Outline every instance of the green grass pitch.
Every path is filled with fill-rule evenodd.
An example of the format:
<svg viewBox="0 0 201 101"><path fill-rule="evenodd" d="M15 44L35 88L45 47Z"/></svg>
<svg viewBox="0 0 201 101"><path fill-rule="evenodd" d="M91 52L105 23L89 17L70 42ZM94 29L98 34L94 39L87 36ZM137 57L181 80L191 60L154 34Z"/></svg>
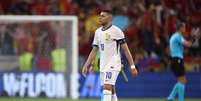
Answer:
<svg viewBox="0 0 201 101"><path fill-rule="evenodd" d="M39 98L0 98L0 101L101 101L97 99L82 99L78 100L66 99L53 99ZM166 101L165 98L159 99L154 99L150 98L149 100L149 98L143 99L145 98L141 99L142 98L138 99L119 99L119 101ZM200 99L187 99L184 101L201 101L201 97Z"/></svg>

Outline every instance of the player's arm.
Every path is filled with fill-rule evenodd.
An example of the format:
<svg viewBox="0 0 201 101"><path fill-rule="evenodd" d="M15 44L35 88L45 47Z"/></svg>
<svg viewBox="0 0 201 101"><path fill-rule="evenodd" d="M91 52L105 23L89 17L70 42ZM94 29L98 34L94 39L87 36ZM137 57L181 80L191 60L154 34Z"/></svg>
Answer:
<svg viewBox="0 0 201 101"><path fill-rule="evenodd" d="M134 63L133 58L128 47L127 43L126 42L122 44L121 43L121 48L122 48L127 59L130 65L131 71L131 73L135 76L139 75L138 74L138 72L136 68L135 67Z"/></svg>
<svg viewBox="0 0 201 101"><path fill-rule="evenodd" d="M86 62L85 63L82 69L82 74L85 78L86 77L87 69L88 67L95 58L98 48L99 47L94 46L91 51Z"/></svg>
<svg viewBox="0 0 201 101"><path fill-rule="evenodd" d="M183 45L187 47L191 47L192 46L192 42L187 40L184 40L183 43Z"/></svg>
<svg viewBox="0 0 201 101"><path fill-rule="evenodd" d="M186 47L191 47L192 45L192 41L189 41L184 38L185 37L180 37L179 39L178 37L178 42L182 44Z"/></svg>

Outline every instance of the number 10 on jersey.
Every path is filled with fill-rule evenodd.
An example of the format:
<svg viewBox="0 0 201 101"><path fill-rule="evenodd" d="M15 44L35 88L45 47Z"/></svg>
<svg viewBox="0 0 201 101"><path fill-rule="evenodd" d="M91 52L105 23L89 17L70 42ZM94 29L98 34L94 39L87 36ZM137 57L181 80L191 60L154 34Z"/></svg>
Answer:
<svg viewBox="0 0 201 101"><path fill-rule="evenodd" d="M111 79L112 75L112 72L106 72L106 79Z"/></svg>

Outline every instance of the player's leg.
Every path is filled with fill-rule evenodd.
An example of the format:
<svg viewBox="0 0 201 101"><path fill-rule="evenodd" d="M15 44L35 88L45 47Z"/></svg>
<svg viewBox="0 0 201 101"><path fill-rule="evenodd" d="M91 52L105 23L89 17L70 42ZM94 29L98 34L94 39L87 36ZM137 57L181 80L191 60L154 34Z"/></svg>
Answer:
<svg viewBox="0 0 201 101"><path fill-rule="evenodd" d="M118 98L116 92L115 86L113 86L112 93L112 101L118 101Z"/></svg>
<svg viewBox="0 0 201 101"><path fill-rule="evenodd" d="M103 91L103 101L112 101L112 85L110 84L104 84Z"/></svg>
<svg viewBox="0 0 201 101"><path fill-rule="evenodd" d="M168 101L172 101L175 100L176 94L177 94L179 89L178 85L180 84L176 83L173 88L170 94L167 98Z"/></svg>
<svg viewBox="0 0 201 101"><path fill-rule="evenodd" d="M179 76L181 77L177 77L177 81L178 81L175 85L171 93L167 99L171 101L172 100L174 100L177 93L178 93L179 101L184 101L184 94L185 90L186 78L185 76Z"/></svg>
<svg viewBox="0 0 201 101"><path fill-rule="evenodd" d="M185 85L187 81L185 76L181 76L177 78L178 82L178 101L184 101Z"/></svg>
<svg viewBox="0 0 201 101"><path fill-rule="evenodd" d="M119 72L117 71L110 71L103 73L105 74L104 77L104 85L103 90L104 88L103 93L104 94L103 101L116 101L117 101L116 90L115 92L114 87L116 83L117 78L119 74ZM106 95L105 97L105 94L111 94L111 96L110 95L108 96ZM104 99L108 99L109 100L104 100ZM111 100L110 99L111 97Z"/></svg>
<svg viewBox="0 0 201 101"><path fill-rule="evenodd" d="M100 72L100 79L101 85L103 88L103 92L101 96L101 101L112 101L112 85L110 84L106 84L108 83L108 79L106 75L106 72Z"/></svg>
<svg viewBox="0 0 201 101"><path fill-rule="evenodd" d="M178 74L179 76L177 78L179 91L178 89L178 101L184 101L185 86L185 85L187 81L185 75L185 70L183 61L182 59L180 63L179 66L180 64L180 69L178 70Z"/></svg>
<svg viewBox="0 0 201 101"><path fill-rule="evenodd" d="M179 97L179 101L184 101L184 96L185 86L186 82L185 71L183 63L183 60L181 59L173 59L172 62L172 68L171 68L173 72L177 79L177 82L174 87L172 91L168 97L167 99L170 100L174 100L177 93L178 93Z"/></svg>
<svg viewBox="0 0 201 101"><path fill-rule="evenodd" d="M172 58L171 61L171 70L177 79L178 76L179 78L179 72L180 68L181 68L179 64L181 62L177 59L179 58ZM176 100L175 99L175 98L179 90L179 85L181 85L177 82L174 86L170 94L167 98L168 101Z"/></svg>
<svg viewBox="0 0 201 101"><path fill-rule="evenodd" d="M118 98L116 92L115 86L117 78L119 74L119 72L117 71L113 71L113 83L112 96L112 101L118 101Z"/></svg>

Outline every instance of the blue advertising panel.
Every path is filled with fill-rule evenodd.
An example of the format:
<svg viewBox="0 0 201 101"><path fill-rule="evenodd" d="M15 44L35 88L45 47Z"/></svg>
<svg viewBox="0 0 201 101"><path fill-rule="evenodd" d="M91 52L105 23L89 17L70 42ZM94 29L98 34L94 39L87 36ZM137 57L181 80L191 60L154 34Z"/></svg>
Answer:
<svg viewBox="0 0 201 101"><path fill-rule="evenodd" d="M0 82L0 94L3 96L11 96L28 97L32 97L32 98L36 97L40 97L57 98L65 98L67 95L66 85L66 81L65 77L63 73L56 73L50 72L46 73L42 72L36 73L28 72L25 72L21 73L1 73Z"/></svg>
<svg viewBox="0 0 201 101"><path fill-rule="evenodd" d="M176 81L172 73L168 72L160 73L156 73L148 72L140 73L138 77L134 77L134 79L129 72L127 72L128 80L126 83L121 73L120 74L117 81L116 86L117 93L118 97L122 98L130 98L137 97L135 98L154 97L158 98L163 97L167 97L168 95L171 91ZM101 96L101 90L100 84L99 73L94 73L96 74L89 75L84 79L82 76L80 79L80 97L83 98L100 98ZM198 73L194 72L195 73L189 73L187 74L187 78L188 82L186 86L186 96L190 98L200 98L201 96L201 73L197 72Z"/></svg>

